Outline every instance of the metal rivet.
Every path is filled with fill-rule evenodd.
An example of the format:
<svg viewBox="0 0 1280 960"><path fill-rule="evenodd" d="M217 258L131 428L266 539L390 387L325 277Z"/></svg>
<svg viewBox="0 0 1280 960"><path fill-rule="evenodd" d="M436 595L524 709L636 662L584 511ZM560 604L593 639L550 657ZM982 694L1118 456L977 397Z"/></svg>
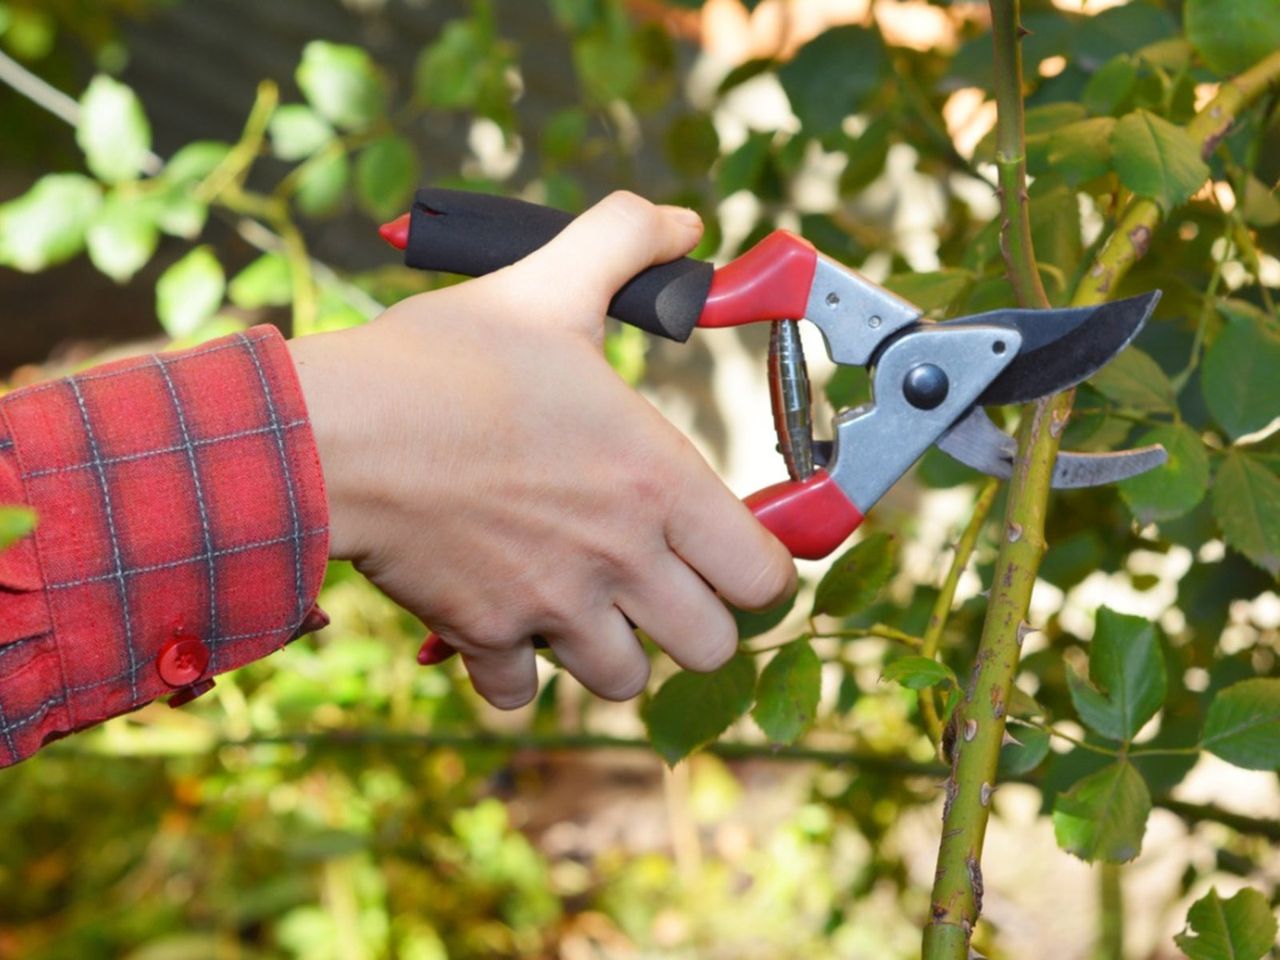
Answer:
<svg viewBox="0 0 1280 960"><path fill-rule="evenodd" d="M881 317L877 315L874 315L868 318L868 326L872 329L878 329L881 325L882 321Z"/></svg>
<svg viewBox="0 0 1280 960"><path fill-rule="evenodd" d="M836 307L840 302L840 298L838 294L834 292L831 292L826 295L825 301L829 307Z"/></svg>

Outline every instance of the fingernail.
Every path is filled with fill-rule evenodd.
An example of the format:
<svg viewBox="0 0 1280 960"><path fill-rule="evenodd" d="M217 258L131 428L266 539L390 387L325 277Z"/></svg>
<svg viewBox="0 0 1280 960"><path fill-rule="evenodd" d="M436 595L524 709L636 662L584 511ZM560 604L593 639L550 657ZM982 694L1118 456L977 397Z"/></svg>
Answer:
<svg viewBox="0 0 1280 960"><path fill-rule="evenodd" d="M425 666L435 665L444 662L455 654L456 650L435 633L431 632L427 637L418 652L417 659L420 665Z"/></svg>

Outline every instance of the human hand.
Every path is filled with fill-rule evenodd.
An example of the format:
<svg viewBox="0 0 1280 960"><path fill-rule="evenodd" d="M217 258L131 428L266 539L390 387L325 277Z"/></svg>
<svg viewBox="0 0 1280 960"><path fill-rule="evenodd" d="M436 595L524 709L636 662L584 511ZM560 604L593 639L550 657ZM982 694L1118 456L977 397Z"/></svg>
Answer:
<svg viewBox="0 0 1280 960"><path fill-rule="evenodd" d="M723 484L687 440L613 373L601 355L604 310L615 291L640 270L688 253L702 232L696 215L618 192L582 215L549 244L506 270L400 302L369 326L290 342L319 447L330 504L331 557L349 559L397 602L419 616L461 654L477 690L497 707L514 708L530 701L538 689L531 635L544 636L564 666L591 690L608 699L627 699L644 690L650 667L628 619L685 668L710 671L728 660L738 645L733 620L713 591L742 608L766 607L795 589L795 570L788 552Z"/></svg>

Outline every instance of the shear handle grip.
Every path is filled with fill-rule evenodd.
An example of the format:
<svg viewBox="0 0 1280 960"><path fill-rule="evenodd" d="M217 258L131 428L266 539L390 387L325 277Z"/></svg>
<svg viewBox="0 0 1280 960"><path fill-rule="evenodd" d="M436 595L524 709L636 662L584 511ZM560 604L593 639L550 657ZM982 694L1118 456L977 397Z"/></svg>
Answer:
<svg viewBox="0 0 1280 960"><path fill-rule="evenodd" d="M844 494L826 470L820 469L805 481L785 481L763 489L745 498L745 502L757 519L785 545L795 558L814 560L824 558L840 546L862 522L864 515Z"/></svg>
<svg viewBox="0 0 1280 960"><path fill-rule="evenodd" d="M572 215L556 209L509 198L462 191L428 188L418 191L411 211L405 263L412 268L444 271L473 277L488 274L516 262L549 242L572 221ZM703 311L715 268L709 263L686 257L647 269L628 282L610 302L609 314L622 322L681 343L688 338ZM546 278L554 284L558 278Z"/></svg>

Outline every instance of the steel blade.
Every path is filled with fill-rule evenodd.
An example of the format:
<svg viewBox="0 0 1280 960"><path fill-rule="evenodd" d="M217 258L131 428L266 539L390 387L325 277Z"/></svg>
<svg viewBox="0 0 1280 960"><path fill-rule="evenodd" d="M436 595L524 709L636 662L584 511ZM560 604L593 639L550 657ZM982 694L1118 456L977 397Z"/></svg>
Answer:
<svg viewBox="0 0 1280 960"><path fill-rule="evenodd" d="M936 445L954 459L983 473L1003 479L1010 478L1017 447L1015 440L995 425L982 408L976 407L940 438ZM1158 444L1136 449L1104 453L1059 452L1054 468L1052 486L1059 489L1088 487L1108 484L1146 472L1165 463L1169 457L1163 447Z"/></svg>
<svg viewBox="0 0 1280 960"><path fill-rule="evenodd" d="M1075 386L1096 372L1132 341L1154 309L1160 297L1160 291L1090 307L1037 310L1001 310L945 322L951 324L991 323L1017 327L1024 341L1017 357L988 387L977 401L978 405L999 405L1025 402Z"/></svg>

